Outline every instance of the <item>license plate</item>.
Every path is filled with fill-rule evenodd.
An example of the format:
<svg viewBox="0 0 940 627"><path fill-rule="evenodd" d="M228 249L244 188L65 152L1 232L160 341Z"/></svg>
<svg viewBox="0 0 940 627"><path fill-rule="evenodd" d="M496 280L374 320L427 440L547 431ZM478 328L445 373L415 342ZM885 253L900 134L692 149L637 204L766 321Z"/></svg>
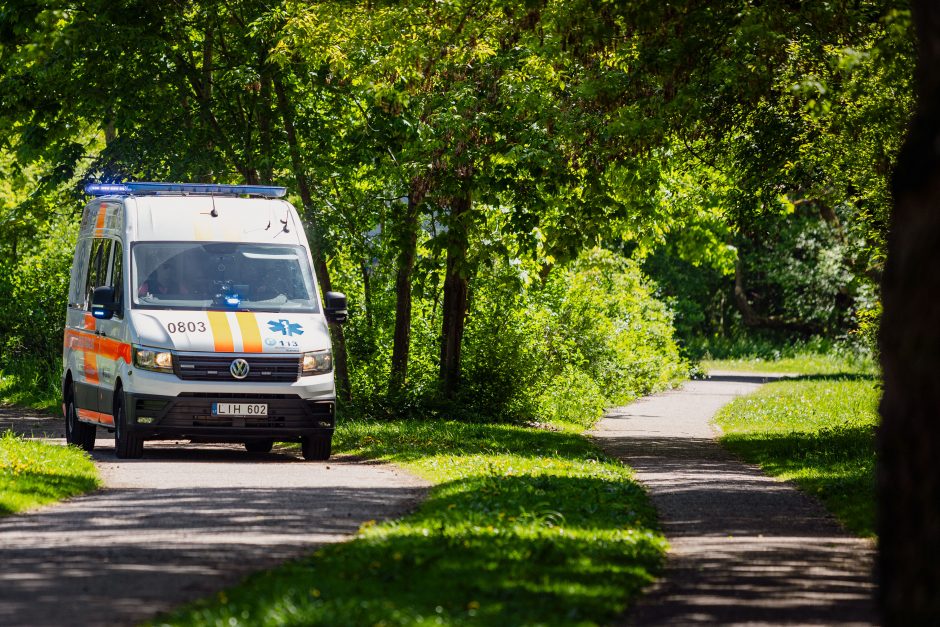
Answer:
<svg viewBox="0 0 940 627"><path fill-rule="evenodd" d="M212 415L223 416L267 416L268 404L240 403L212 403Z"/></svg>

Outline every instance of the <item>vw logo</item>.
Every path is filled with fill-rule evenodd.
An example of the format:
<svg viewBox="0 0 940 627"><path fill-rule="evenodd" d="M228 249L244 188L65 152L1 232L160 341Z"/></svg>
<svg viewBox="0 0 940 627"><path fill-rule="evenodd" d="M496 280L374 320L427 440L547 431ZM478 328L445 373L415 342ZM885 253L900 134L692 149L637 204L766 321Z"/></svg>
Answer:
<svg viewBox="0 0 940 627"><path fill-rule="evenodd" d="M249 374L250 368L249 363L244 359L238 358L232 361L229 369L232 376L237 379L244 379Z"/></svg>

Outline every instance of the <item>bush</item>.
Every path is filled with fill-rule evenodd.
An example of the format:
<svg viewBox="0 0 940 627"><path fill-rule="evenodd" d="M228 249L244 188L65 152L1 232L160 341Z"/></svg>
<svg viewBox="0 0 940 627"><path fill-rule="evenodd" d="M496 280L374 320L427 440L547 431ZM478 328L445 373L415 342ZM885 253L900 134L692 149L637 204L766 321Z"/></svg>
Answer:
<svg viewBox="0 0 940 627"><path fill-rule="evenodd" d="M485 289L475 292L467 328L464 364L464 387L459 404L479 417L509 421L562 421L588 426L598 419L606 405L622 403L666 386L669 382L687 374L673 336L671 311L653 296L652 284L644 278L635 262L599 248L587 252L568 268L556 268L541 287L511 291L511 282L493 277L481 282L485 286L504 286L500 289ZM498 268L488 272L510 271Z"/></svg>
<svg viewBox="0 0 940 627"><path fill-rule="evenodd" d="M60 218L49 225L45 237L34 241L34 247L17 258L9 259L0 266L0 296L7 305L0 312L0 365L5 375L13 375L17 380L15 398L41 402L58 396L60 366L70 270L78 226Z"/></svg>

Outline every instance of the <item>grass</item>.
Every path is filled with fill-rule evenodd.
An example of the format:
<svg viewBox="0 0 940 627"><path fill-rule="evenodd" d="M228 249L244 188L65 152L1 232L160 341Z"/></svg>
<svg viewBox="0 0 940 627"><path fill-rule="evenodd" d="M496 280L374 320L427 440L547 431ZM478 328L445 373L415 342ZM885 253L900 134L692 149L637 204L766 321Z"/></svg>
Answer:
<svg viewBox="0 0 940 627"><path fill-rule="evenodd" d="M743 460L758 464L770 475L795 482L802 490L819 498L850 532L863 536L873 536L875 520L875 431L878 421L876 406L881 392L877 376L865 374L821 375L817 374L767 384L752 395L734 401L719 412L715 422L725 432L720 441Z"/></svg>
<svg viewBox="0 0 940 627"><path fill-rule="evenodd" d="M100 485L96 470L88 455L76 447L64 447L21 438L8 431L0 439L0 515L7 515L94 490Z"/></svg>
<svg viewBox="0 0 940 627"><path fill-rule="evenodd" d="M877 367L873 358L859 347L822 338L788 342L781 339L742 336L731 338L709 338L691 342L688 350L693 357L699 360L699 369L703 371L714 370L811 374L863 373L876 375Z"/></svg>
<svg viewBox="0 0 940 627"><path fill-rule="evenodd" d="M398 463L435 483L426 501L412 514L398 521L364 525L353 542L326 546L312 556L248 578L238 586L158 620L159 625L302 625L369 624L375 625L552 624L598 624L618 616L661 567L666 549L665 539L656 529L656 515L642 489L633 481L630 470L602 455L588 440L575 434L513 426L441 421L363 421L345 424L336 432L334 450Z"/></svg>
<svg viewBox="0 0 940 627"><path fill-rule="evenodd" d="M725 371L796 374L811 373L820 374L861 373L874 374L878 370L871 358L849 354L843 355L835 354L799 353L791 356L777 358L749 357L717 360L713 359L700 361L700 368L705 371L720 370Z"/></svg>
<svg viewBox="0 0 940 627"><path fill-rule="evenodd" d="M47 362L40 359L24 356L9 364L0 374L0 401L54 413L60 413L61 393L60 387L61 375L61 366L57 364L53 367Z"/></svg>

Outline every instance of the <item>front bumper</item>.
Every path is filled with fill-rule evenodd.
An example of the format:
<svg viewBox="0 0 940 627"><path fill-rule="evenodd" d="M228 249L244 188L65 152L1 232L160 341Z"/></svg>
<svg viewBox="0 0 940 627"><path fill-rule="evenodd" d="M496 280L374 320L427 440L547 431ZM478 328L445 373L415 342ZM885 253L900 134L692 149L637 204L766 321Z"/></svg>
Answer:
<svg viewBox="0 0 940 627"><path fill-rule="evenodd" d="M125 393L125 402L128 430L146 439L182 439L217 442L241 442L254 439L273 439L279 441L295 441L305 437L331 435L335 427L335 400L309 400L293 394L244 394L182 393L177 396ZM235 417L213 416L211 412L212 403L266 403L269 410L267 416Z"/></svg>

